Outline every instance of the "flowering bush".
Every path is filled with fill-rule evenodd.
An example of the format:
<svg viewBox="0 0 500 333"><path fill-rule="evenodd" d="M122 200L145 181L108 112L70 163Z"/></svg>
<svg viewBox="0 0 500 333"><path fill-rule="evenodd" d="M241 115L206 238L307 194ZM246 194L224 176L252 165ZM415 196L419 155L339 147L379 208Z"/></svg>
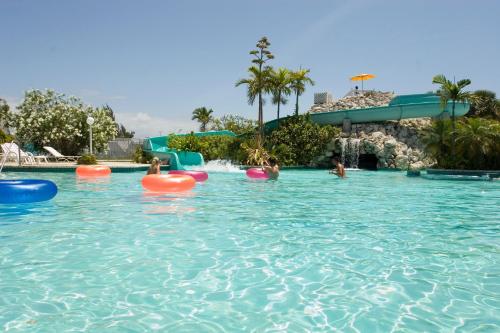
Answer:
<svg viewBox="0 0 500 333"><path fill-rule="evenodd" d="M19 112L12 115L13 125L16 129L16 137L24 143L31 143L38 149L44 146L52 146L67 155L74 155L79 153L83 148L88 146L89 136L89 127L86 123L87 116L91 116L96 120L92 126L93 138L93 146L98 152L107 149L107 142L115 137L117 132L116 124L110 116L108 111L103 108L95 108L84 105L82 101L75 97L67 97L63 94L59 94L51 90L42 91L38 90L26 91L23 102L17 108Z"/></svg>

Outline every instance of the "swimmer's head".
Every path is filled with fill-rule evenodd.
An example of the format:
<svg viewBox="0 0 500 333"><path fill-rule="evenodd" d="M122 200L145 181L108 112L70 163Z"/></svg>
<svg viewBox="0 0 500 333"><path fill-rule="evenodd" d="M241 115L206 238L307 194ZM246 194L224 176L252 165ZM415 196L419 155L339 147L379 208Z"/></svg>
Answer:
<svg viewBox="0 0 500 333"><path fill-rule="evenodd" d="M269 159L269 163L271 166L275 166L277 163L278 162L276 158L274 157L270 157Z"/></svg>
<svg viewBox="0 0 500 333"><path fill-rule="evenodd" d="M160 161L158 157L154 157L152 160L151 164L154 166L159 164Z"/></svg>

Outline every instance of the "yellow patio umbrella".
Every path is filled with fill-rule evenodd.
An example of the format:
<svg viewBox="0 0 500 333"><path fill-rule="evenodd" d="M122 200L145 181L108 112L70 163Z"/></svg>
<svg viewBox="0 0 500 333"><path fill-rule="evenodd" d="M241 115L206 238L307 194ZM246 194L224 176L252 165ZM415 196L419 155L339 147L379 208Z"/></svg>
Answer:
<svg viewBox="0 0 500 333"><path fill-rule="evenodd" d="M376 77L374 74L370 74L362 73L364 74L359 74L355 76L351 77L351 81L361 81L362 83L362 92L363 90L363 84L364 80L367 80L372 79Z"/></svg>

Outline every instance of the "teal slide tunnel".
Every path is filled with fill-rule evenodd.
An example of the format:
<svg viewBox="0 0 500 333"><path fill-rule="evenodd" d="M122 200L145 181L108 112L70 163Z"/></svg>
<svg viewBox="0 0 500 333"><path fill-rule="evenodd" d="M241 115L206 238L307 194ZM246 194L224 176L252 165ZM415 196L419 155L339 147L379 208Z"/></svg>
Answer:
<svg viewBox="0 0 500 333"><path fill-rule="evenodd" d="M375 107L359 109L341 110L317 113L311 113L311 120L316 123L324 125L328 124L333 125L342 125L345 120L349 120L352 124L361 123L377 122L412 118L433 117L441 117L452 114L452 104L450 100L444 110L442 107L440 97L434 94L429 93L426 94L399 95L393 98L387 106ZM470 103L457 102L455 106L455 117L466 115L470 108ZM266 123L266 130L272 130L277 127L278 122L276 119Z"/></svg>

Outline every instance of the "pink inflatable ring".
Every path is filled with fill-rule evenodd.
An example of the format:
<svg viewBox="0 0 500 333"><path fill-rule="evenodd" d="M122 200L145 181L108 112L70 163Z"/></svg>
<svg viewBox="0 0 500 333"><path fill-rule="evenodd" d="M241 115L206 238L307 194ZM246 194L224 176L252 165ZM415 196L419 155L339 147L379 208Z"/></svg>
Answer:
<svg viewBox="0 0 500 333"><path fill-rule="evenodd" d="M261 169L259 168L251 168L246 171L246 175L250 178L255 179L269 179L269 177L267 173Z"/></svg>
<svg viewBox="0 0 500 333"><path fill-rule="evenodd" d="M108 166L98 165L81 165L76 168L76 174L81 177L103 177L108 176L111 174L111 170Z"/></svg>
<svg viewBox="0 0 500 333"><path fill-rule="evenodd" d="M198 171L178 170L172 170L168 172L170 173L168 174L173 174L188 175L192 177L198 182L203 182L207 180L208 179L208 175L206 172L202 171Z"/></svg>

